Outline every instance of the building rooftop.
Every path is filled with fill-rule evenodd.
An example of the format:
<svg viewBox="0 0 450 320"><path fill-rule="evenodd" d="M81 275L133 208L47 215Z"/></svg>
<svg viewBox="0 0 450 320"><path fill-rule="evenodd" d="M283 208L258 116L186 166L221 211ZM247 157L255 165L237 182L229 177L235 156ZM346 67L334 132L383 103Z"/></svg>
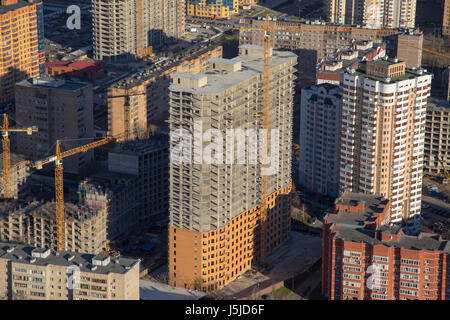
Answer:
<svg viewBox="0 0 450 320"><path fill-rule="evenodd" d="M264 65L264 60L262 56L260 57L241 55L233 60L236 62L238 58L242 63L242 67L240 71L234 72L226 72L207 70L209 71L196 75L198 79L207 76L207 84L196 89L191 87L188 87L173 83L172 83L169 90L176 91L189 92L195 94L210 94L219 93L238 85L243 82L247 81L263 73ZM289 59L296 59L297 55L291 52L285 51L273 51L270 63L271 69L284 63ZM172 77L184 77L191 78L191 74L175 73ZM247 45L240 48L251 48L257 50L261 50L261 46L254 46Z"/></svg>
<svg viewBox="0 0 450 320"><path fill-rule="evenodd" d="M30 87L56 89L60 90L73 91L77 91L83 89L87 87L92 86L92 84L75 79L71 79L67 80L68 79L57 78L47 75L43 75L35 78L26 79L21 81L16 84L17 86Z"/></svg>
<svg viewBox="0 0 450 320"><path fill-rule="evenodd" d="M345 193L334 202L337 206L341 205L345 206L365 208L361 210L346 212L344 210L338 209L335 214L328 214L325 218L326 221L333 223L332 230L336 232L336 237L351 242L366 243L374 245L381 244L379 245L391 246L413 250L436 250L450 253L450 241L442 240L438 235L422 233L416 236L404 234L400 226L384 224L375 228L365 228L366 224L372 224L377 218L377 214L382 214L389 201L383 197L374 195L355 193ZM389 240L381 241L380 234L387 236Z"/></svg>
<svg viewBox="0 0 450 320"><path fill-rule="evenodd" d="M213 43L208 44L200 44L186 49L178 52L172 57L165 60L160 61L153 64L146 69L142 71L135 73L132 75L113 84L111 87L115 88L124 89L129 89L135 86L141 85L143 82L161 75L170 70L181 63L186 60L191 60L196 58L220 46L219 44Z"/></svg>
<svg viewBox="0 0 450 320"><path fill-rule="evenodd" d="M133 155L142 155L161 150L169 148L168 136L164 134L159 134L150 137L149 139L139 139L125 142L121 143L109 152L111 153L115 153Z"/></svg>
<svg viewBox="0 0 450 320"><path fill-rule="evenodd" d="M25 0L16 0L16 3L9 5L0 5L0 14L4 14L18 9L27 6L31 6L37 3L39 3L43 0L35 0L30 2Z"/></svg>
<svg viewBox="0 0 450 320"><path fill-rule="evenodd" d="M450 101L446 100L437 100L429 99L427 105L427 109L432 109L442 111L450 111Z"/></svg>
<svg viewBox="0 0 450 320"><path fill-rule="evenodd" d="M82 253L67 251L53 251L49 249L42 249L26 245L7 243L0 242L0 259L6 259L13 262L39 266L55 265L56 266L75 266L79 267L81 272L91 272L97 274L104 274L106 275L111 273L120 274L126 274L131 268L140 263L140 260L124 258L112 259L108 262L108 257L100 257L97 255ZM96 260L104 261L104 263L96 263Z"/></svg>

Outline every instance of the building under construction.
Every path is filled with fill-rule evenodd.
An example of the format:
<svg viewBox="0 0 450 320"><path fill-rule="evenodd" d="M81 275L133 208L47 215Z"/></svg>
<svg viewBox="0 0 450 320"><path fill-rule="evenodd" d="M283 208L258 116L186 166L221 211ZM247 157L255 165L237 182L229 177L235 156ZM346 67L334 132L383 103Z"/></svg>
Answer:
<svg viewBox="0 0 450 320"><path fill-rule="evenodd" d="M164 121L168 119L169 101L169 93L170 75L175 72L185 72L198 73L206 69L210 58L222 58L222 45L213 44L202 44L179 52L173 57L153 65L147 69L117 82L112 85L108 90L108 131L111 136L119 137L119 140L130 140L147 137L150 130L150 125L165 125Z"/></svg>
<svg viewBox="0 0 450 320"><path fill-rule="evenodd" d="M56 250L57 246L56 223L56 206L55 202L34 202L24 206L14 203L1 203L0 224L0 241L7 242L28 244L34 246ZM100 253L106 248L108 243L106 230L107 214L107 210L97 210L88 207L65 202L65 241L67 250L78 252L93 253Z"/></svg>
<svg viewBox="0 0 450 320"><path fill-rule="evenodd" d="M25 159L22 155L11 153L11 167L10 171L11 181L10 180L11 188L12 198L17 199L20 192L22 195L22 197L25 196L22 192L24 189L25 184L30 174L29 167L28 168L29 161L25 160ZM4 179L0 179L0 195L4 198L4 182L3 184ZM3 168L3 162L0 162L0 172Z"/></svg>
<svg viewBox="0 0 450 320"><path fill-rule="evenodd" d="M200 74L175 73L170 88L170 130L171 140L170 187L169 262L169 283L174 286L192 288L208 292L221 288L247 270L289 237L290 223L292 121L296 55L290 52L270 51L270 74L269 121L268 126L271 143L270 163L275 172L267 172L267 215L264 235L261 234L262 168L256 149L257 133L262 126L264 50L261 46L240 46L240 55L233 59L210 59L208 71ZM212 129L214 137L209 147L200 142L199 149L179 151L181 147L190 149L195 143L188 139L200 134L208 134ZM216 161L203 161L202 150L213 148ZM222 141L231 129L237 130L230 140ZM245 151L238 148L234 140L245 145Z"/></svg>
<svg viewBox="0 0 450 320"><path fill-rule="evenodd" d="M153 47L159 47L167 43L176 41L184 33L185 15L185 6L183 0L92 0L92 7L94 59L99 60L114 61L121 61L148 56L152 54Z"/></svg>

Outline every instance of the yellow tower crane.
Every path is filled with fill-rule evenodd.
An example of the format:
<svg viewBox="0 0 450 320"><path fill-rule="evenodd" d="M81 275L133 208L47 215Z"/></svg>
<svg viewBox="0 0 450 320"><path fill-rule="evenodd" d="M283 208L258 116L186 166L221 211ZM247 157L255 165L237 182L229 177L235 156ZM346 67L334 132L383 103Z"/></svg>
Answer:
<svg viewBox="0 0 450 320"><path fill-rule="evenodd" d="M9 129L9 123L8 118L6 114L3 114L2 138L3 156L3 169L2 167L3 185L4 191L3 196L6 200L12 198L11 175L11 164L10 145L9 132L25 132L30 135L34 132L39 131L35 127L31 128L23 129Z"/></svg>
<svg viewBox="0 0 450 320"><path fill-rule="evenodd" d="M44 160L38 161L31 165L32 168L42 169L43 165L53 162L55 162L55 185L56 207L57 240L57 250L65 250L65 224L64 201L63 176L63 171L62 160L63 158L77 154L81 152L86 152L92 149L109 143L115 141L115 138L107 138L100 140L75 148L62 152L60 149L60 140L57 140L56 145L56 154Z"/></svg>

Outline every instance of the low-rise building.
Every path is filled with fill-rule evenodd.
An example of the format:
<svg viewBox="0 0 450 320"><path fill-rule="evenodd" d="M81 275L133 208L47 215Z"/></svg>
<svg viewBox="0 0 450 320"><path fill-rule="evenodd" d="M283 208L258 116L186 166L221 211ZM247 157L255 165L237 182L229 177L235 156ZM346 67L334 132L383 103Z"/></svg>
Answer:
<svg viewBox="0 0 450 320"><path fill-rule="evenodd" d="M450 245L449 241L441 239L439 235L424 233L414 236L406 235L399 226L391 226L390 201L380 196L351 193L346 193L336 200L334 212L326 215L324 219L323 231L322 282L322 294L333 300L407 300L411 299L430 300L450 300L449 284L450 268Z"/></svg>
<svg viewBox="0 0 450 320"><path fill-rule="evenodd" d="M6 243L0 243L0 300L139 300L139 260L122 258L112 259L106 256L66 251L54 251L50 249L43 249L25 245Z"/></svg>

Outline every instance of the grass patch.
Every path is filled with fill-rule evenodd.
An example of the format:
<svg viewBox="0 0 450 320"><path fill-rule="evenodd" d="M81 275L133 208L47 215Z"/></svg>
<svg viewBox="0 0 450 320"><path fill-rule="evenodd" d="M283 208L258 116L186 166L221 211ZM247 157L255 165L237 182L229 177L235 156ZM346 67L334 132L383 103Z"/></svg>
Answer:
<svg viewBox="0 0 450 320"><path fill-rule="evenodd" d="M279 288L272 293L269 293L262 296L261 299L266 300L270 297L275 300L280 300L289 295L292 291L286 287L284 286L283 286Z"/></svg>

